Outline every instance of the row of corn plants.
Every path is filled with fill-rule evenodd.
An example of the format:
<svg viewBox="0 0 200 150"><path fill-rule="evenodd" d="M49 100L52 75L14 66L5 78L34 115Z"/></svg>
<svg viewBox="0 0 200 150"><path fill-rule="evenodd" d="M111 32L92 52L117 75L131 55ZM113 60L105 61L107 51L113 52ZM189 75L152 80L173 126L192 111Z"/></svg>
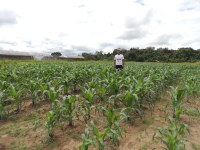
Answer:
<svg viewBox="0 0 200 150"><path fill-rule="evenodd" d="M156 128L159 133L159 135L154 135L153 139L159 140L164 145L162 146L164 149L171 150L183 150L185 149L186 133L187 132L189 132L189 128L187 124L186 124L180 120L181 115L183 112L184 99L186 94L186 89L177 87L175 89L173 86L171 92L170 90L171 100L171 112L173 113L166 113L166 115L168 123L164 123L163 127Z"/></svg>
<svg viewBox="0 0 200 150"><path fill-rule="evenodd" d="M168 124L163 126L163 127L156 129L159 131L159 135L155 136L154 137L154 138L159 140L163 143L163 147L164 149L173 150L182 150L186 149L185 144L185 143L187 139L187 133L189 133L189 126L180 119L185 110L185 105L186 101L190 100L191 98L196 97L199 95L200 89L199 82L200 84L200 77L199 75L200 71L197 66L189 66L191 67L186 66L189 67L181 72L181 77L179 85L179 87L173 88L175 87L171 87L171 91L169 93L171 97L171 113L167 113L166 115L167 115Z"/></svg>

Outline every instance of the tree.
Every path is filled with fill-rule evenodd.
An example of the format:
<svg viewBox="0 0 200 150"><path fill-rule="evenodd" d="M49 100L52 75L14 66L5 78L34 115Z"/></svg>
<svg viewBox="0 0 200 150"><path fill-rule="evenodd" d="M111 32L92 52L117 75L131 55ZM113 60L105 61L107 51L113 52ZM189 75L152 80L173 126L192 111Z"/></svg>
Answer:
<svg viewBox="0 0 200 150"><path fill-rule="evenodd" d="M199 61L200 59L200 49L195 50L190 47L184 47L176 49L168 49L167 47L163 48L148 47L144 48L133 47L128 50L124 49L121 50L121 54L123 54L126 60L131 61L144 62L158 62L156 61L163 62L192 62ZM112 53L103 53L103 51L97 51L97 52L93 54L89 53L85 53L81 54L85 57L86 60L103 60L107 59L108 60L112 60L115 54L116 56L117 52L117 49L114 49Z"/></svg>
<svg viewBox="0 0 200 150"><path fill-rule="evenodd" d="M103 51L96 51L95 56L96 56L96 60L102 60L104 57Z"/></svg>
<svg viewBox="0 0 200 150"><path fill-rule="evenodd" d="M61 56L63 55L59 52L54 52L50 54L52 55L50 56L57 57Z"/></svg>
<svg viewBox="0 0 200 150"><path fill-rule="evenodd" d="M84 53L86 52L82 53L82 55L85 59L86 60L95 60L95 55L91 53Z"/></svg>

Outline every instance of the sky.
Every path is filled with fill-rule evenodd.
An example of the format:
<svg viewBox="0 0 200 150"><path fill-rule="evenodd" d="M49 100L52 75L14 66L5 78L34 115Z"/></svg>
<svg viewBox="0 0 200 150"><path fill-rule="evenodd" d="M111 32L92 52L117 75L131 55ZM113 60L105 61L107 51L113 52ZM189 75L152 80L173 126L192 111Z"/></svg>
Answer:
<svg viewBox="0 0 200 150"><path fill-rule="evenodd" d="M167 47L171 49L177 49L181 47L191 47L194 49L200 49L200 0L0 0L0 50L19 51L34 53L50 53L58 51L65 55L80 55L85 52L88 53L94 53L97 51L102 51L105 53L112 52L115 48L129 49L133 47L143 48L148 47L163 48Z"/></svg>

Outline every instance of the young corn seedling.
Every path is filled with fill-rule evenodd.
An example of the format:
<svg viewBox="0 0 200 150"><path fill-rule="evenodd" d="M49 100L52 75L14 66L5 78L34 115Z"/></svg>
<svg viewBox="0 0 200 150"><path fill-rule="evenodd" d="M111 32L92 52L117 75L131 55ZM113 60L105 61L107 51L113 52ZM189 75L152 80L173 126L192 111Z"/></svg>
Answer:
<svg viewBox="0 0 200 150"><path fill-rule="evenodd" d="M118 95L111 95L108 99L108 103L104 105L108 105L108 107L112 107L117 108L120 106L121 102L121 94L116 94Z"/></svg>
<svg viewBox="0 0 200 150"><path fill-rule="evenodd" d="M120 93L124 86L125 88L125 85L123 83L123 81L120 76L116 75L117 76L113 76L113 77L108 79L107 82L108 86L107 87L109 95L112 95L109 98L109 103L114 105L114 107L118 107L120 102L120 97L121 93Z"/></svg>
<svg viewBox="0 0 200 150"><path fill-rule="evenodd" d="M35 82L37 81L30 80L29 87L29 91L31 95L32 102L32 106L35 106L36 103L38 98L38 95L40 91L39 89L38 91L39 83Z"/></svg>
<svg viewBox="0 0 200 150"><path fill-rule="evenodd" d="M59 77L55 77L54 79L50 81L50 85L56 89L57 91L59 88L59 86L61 82L60 80L62 79Z"/></svg>
<svg viewBox="0 0 200 150"><path fill-rule="evenodd" d="M189 131L189 129L187 125L186 124L177 122L175 119L169 116L168 115L169 125L165 125L161 128L157 128L158 132L159 130L159 135L154 134L153 139L153 140L157 140L161 141L164 145L164 147L163 148L167 150L184 150L185 148L185 143L184 145L186 131L190 132Z"/></svg>
<svg viewBox="0 0 200 150"><path fill-rule="evenodd" d="M107 132L108 137L110 137L110 140L111 138L113 144L118 146L119 145L119 141L122 136L122 130L120 126L120 123L121 119L120 114L119 114L112 108L108 108L110 109L105 110L105 114L107 125L106 123L105 129Z"/></svg>
<svg viewBox="0 0 200 150"><path fill-rule="evenodd" d="M20 77L16 74L17 72L14 68L13 70L10 74L9 77L11 82L15 82L19 81Z"/></svg>
<svg viewBox="0 0 200 150"><path fill-rule="evenodd" d="M51 108L52 110L56 109L56 106L58 102L57 98L58 99L60 93L58 92L60 91L56 91L55 88L50 88L52 89L46 90L43 92L43 95L47 95L44 97L46 97L50 100L51 104Z"/></svg>
<svg viewBox="0 0 200 150"><path fill-rule="evenodd" d="M5 108L5 103L4 99L5 101L4 93L2 92L0 92L0 120L3 120L7 118L7 116Z"/></svg>
<svg viewBox="0 0 200 150"><path fill-rule="evenodd" d="M75 70L71 76L70 75L71 79L70 77L70 81L72 84L73 87L73 91L75 94L78 88L78 86L81 82L82 78L82 72L81 74L80 70Z"/></svg>
<svg viewBox="0 0 200 150"><path fill-rule="evenodd" d="M63 88L64 93L66 96L69 92L69 85L70 87L69 80L66 78L65 78L61 80L61 88Z"/></svg>
<svg viewBox="0 0 200 150"><path fill-rule="evenodd" d="M114 77L108 80L108 89L110 90L110 94L115 95L117 95L120 91L120 87L122 86L121 83L123 81L117 79L119 78L115 77Z"/></svg>
<svg viewBox="0 0 200 150"><path fill-rule="evenodd" d="M105 87L107 86L105 85L99 85L98 88L97 92L98 90L97 94L101 101L105 102L107 93L107 91Z"/></svg>
<svg viewBox="0 0 200 150"><path fill-rule="evenodd" d="M62 115L67 121L68 119L69 125L69 126L73 126L73 110L74 110L76 106L75 105L75 101L76 103L77 97L75 96L66 96L68 97L63 97L63 101L62 105L63 105L62 111Z"/></svg>
<svg viewBox="0 0 200 150"><path fill-rule="evenodd" d="M94 97L95 93L94 89L84 89L83 94L83 98L84 96L85 100L83 104L83 110L84 108L86 115L85 113L84 118L85 122L86 122L90 119L91 115L90 117L91 112L94 107L93 105L94 103Z"/></svg>
<svg viewBox="0 0 200 150"><path fill-rule="evenodd" d="M129 115L128 119L127 117L128 121L132 121L129 119L131 119L130 117L132 113L136 113L139 114L139 115L142 119L141 110L139 99L137 95L138 94L133 93L135 92L131 90L130 91L126 91L123 95L122 93L123 104L124 104L126 109L125 111L128 117Z"/></svg>
<svg viewBox="0 0 200 150"><path fill-rule="evenodd" d="M41 95L42 99L48 99L48 97L47 93L44 92L48 90L49 90L49 85L45 83L41 83L40 85L39 83L39 90L41 91Z"/></svg>
<svg viewBox="0 0 200 150"><path fill-rule="evenodd" d="M49 141L53 136L53 129L55 125L56 121L56 115L53 111L49 111L47 114L47 120L45 124L46 130L47 128L48 136L47 137Z"/></svg>
<svg viewBox="0 0 200 150"><path fill-rule="evenodd" d="M137 82L133 90L134 90L137 95L138 99L137 107L140 111L141 109L141 107L143 103L143 98L145 95L146 94L144 90L145 88L145 86L141 80L137 80Z"/></svg>
<svg viewBox="0 0 200 150"><path fill-rule="evenodd" d="M96 88L97 84L97 81L94 79L92 79L92 80L88 82L86 86L91 89Z"/></svg>
<svg viewBox="0 0 200 150"><path fill-rule="evenodd" d="M10 95L10 97L11 95L13 99L16 106L16 110L18 113L21 109L22 103L22 97L24 90L22 87L21 89L17 91L15 87L12 85L10 85L8 89L8 91Z"/></svg>
<svg viewBox="0 0 200 150"><path fill-rule="evenodd" d="M104 150L105 146L105 140L109 131L109 129L106 129L102 132L98 129L94 123L94 122L91 123L92 127L92 128L94 139L96 142L98 146L98 149L100 150Z"/></svg>
<svg viewBox="0 0 200 150"><path fill-rule="evenodd" d="M89 146L91 146L95 147L95 141L94 140L90 138L90 130L88 126L87 126L85 130L85 131L84 135L83 133L81 137L82 139L82 144L80 145L79 150L88 150Z"/></svg>
<svg viewBox="0 0 200 150"><path fill-rule="evenodd" d="M4 90L8 89L9 85L10 84L6 81L0 81L0 90Z"/></svg>
<svg viewBox="0 0 200 150"><path fill-rule="evenodd" d="M180 118L180 116L183 111L183 105L185 93L185 90L184 89L174 88L172 86L172 92L170 93L171 95L172 106L173 116L176 120L179 120Z"/></svg>
<svg viewBox="0 0 200 150"><path fill-rule="evenodd" d="M184 82L186 88L186 92L188 96L193 96L198 95L198 93L200 89L199 82L198 83L198 78L194 76L189 76L191 77L187 77L187 78Z"/></svg>

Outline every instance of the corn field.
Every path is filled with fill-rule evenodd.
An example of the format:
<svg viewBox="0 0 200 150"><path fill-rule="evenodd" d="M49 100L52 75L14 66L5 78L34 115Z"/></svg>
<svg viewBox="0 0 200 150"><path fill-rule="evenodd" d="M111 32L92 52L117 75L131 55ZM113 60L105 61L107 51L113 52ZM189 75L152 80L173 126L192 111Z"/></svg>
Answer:
<svg viewBox="0 0 200 150"><path fill-rule="evenodd" d="M45 102L49 104L49 109L45 114L45 123L41 125L46 131L46 141L51 142L55 140L58 127L65 124L68 126L67 130L81 124L85 127L84 132L80 133L80 141L79 149L84 150L92 148L102 150L111 147L117 148L126 131L123 127L124 122L132 124L139 117L142 121L145 117L144 110L148 110L153 111L156 101L159 101L160 97L165 90L171 88L172 116L175 120L169 119L174 124L180 120L180 116L183 112L183 101L189 97L198 96L200 88L200 66L197 64L173 64L151 63L127 63L124 70L115 70L110 62L55 62L39 63L7 64L0 66L0 120L5 122L11 118L16 116L29 104L34 110ZM173 149L183 149L184 145ZM166 146L166 149L171 149L171 146Z"/></svg>

